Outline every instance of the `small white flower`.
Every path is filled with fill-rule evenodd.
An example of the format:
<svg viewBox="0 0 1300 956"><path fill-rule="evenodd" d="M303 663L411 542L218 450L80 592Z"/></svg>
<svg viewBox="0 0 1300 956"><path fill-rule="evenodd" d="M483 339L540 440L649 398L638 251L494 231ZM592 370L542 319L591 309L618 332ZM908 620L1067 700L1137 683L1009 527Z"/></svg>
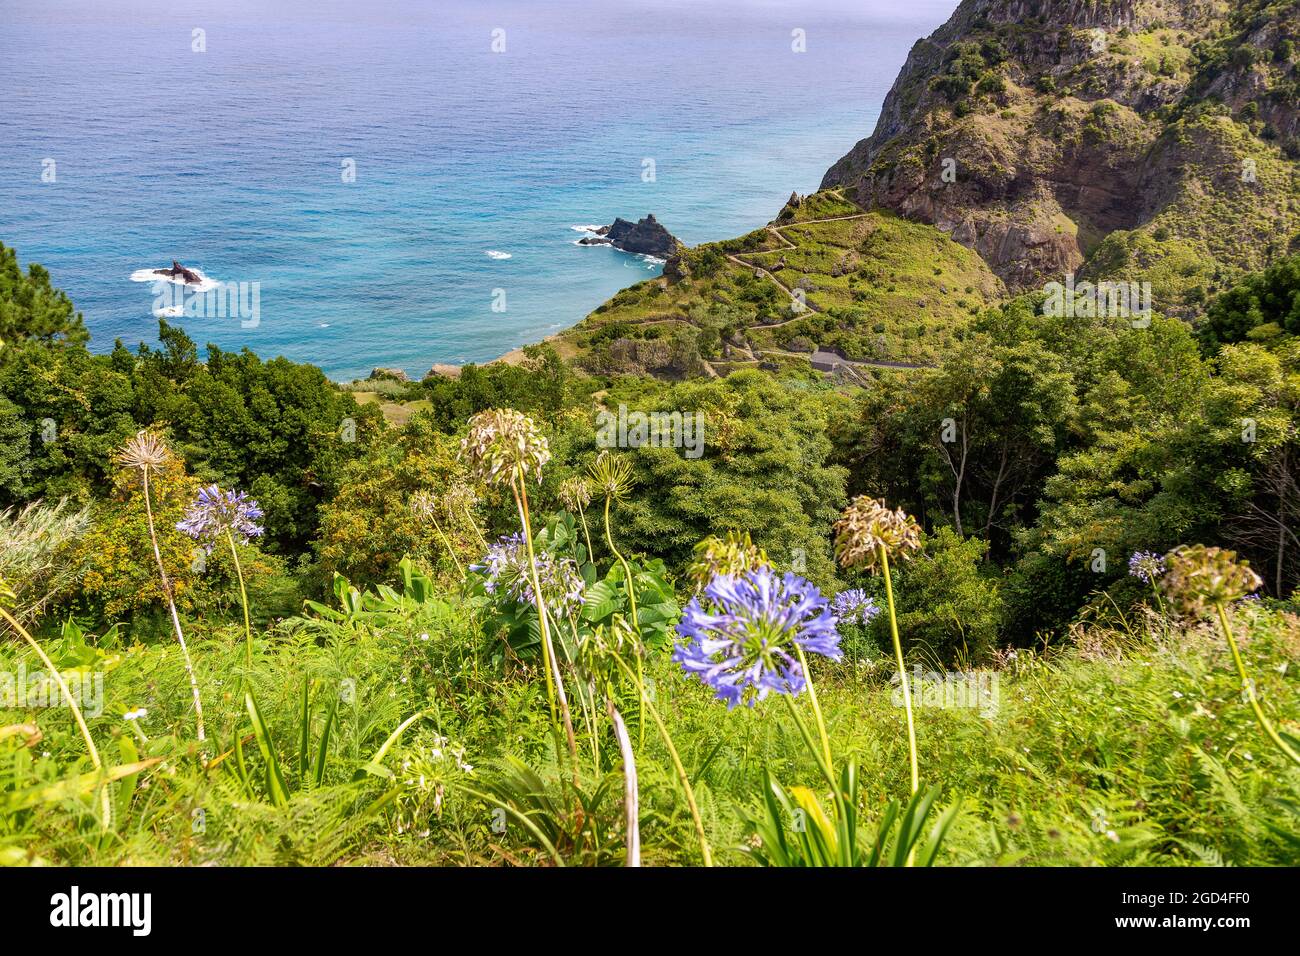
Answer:
<svg viewBox="0 0 1300 956"><path fill-rule="evenodd" d="M147 708L141 708L130 710L123 714L123 719L127 721L137 721L147 716L148 712Z"/></svg>

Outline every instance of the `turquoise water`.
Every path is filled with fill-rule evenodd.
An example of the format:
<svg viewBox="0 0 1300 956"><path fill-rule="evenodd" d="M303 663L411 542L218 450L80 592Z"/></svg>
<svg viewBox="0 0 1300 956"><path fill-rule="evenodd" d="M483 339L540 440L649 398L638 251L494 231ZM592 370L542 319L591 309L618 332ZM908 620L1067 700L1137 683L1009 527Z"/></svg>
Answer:
<svg viewBox="0 0 1300 956"><path fill-rule="evenodd" d="M336 380L364 375L378 365L422 375L432 363L482 361L573 324L620 288L658 273L661 265L609 249L576 246L577 227L652 213L688 244L736 236L772 219L792 190L813 191L827 167L873 127L882 100L913 41L944 21L956 1L885 2L471 2L244 0L179 5L151 0L0 1L0 240L48 268L82 310L98 350L156 339L154 289L130 275L178 260L217 281L258 284L257 323L231 318L175 318L197 341L317 364ZM807 53L791 51L794 29L805 30ZM504 30L505 51L492 52L493 30ZM205 53L192 50L194 29L204 30ZM355 182L344 182L343 161L355 162Z"/></svg>

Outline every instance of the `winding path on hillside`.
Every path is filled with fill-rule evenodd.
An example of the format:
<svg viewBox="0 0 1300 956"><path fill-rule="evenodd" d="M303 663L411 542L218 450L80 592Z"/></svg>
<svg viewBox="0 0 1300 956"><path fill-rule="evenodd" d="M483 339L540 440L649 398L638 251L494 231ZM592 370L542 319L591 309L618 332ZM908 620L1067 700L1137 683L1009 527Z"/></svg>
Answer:
<svg viewBox="0 0 1300 956"><path fill-rule="evenodd" d="M770 224L765 227L767 232L774 236L782 245L776 249L766 250L761 253L749 253L750 256L800 248L797 244L791 241L783 234L782 230L794 227L830 222L850 221L866 218L871 214L864 211L852 215L817 218L799 221L780 226ZM800 312L806 311L820 315L823 310L810 303L806 297L801 298L769 269L757 263L749 262L739 255L726 254L726 259L743 268L762 273L786 293L793 302L797 302L802 307ZM753 328L769 329L783 326L806 317L802 314L798 314L789 319L774 323L753 326ZM828 191L843 201L848 202L839 190Z"/></svg>
<svg viewBox="0 0 1300 956"><path fill-rule="evenodd" d="M792 242L781 230L819 223L859 220L868 217L870 213L863 211L852 215L826 217L797 221L782 226L766 225L765 229L783 244L779 248L749 255L765 254L799 248L798 244ZM726 254L726 258L740 267L759 272L768 277L791 298L792 302L798 302L808 312L821 315L823 311L805 298L801 299L770 270L757 263L747 261L739 255ZM930 364L888 361L853 360L845 358L847 366L900 370L934 368ZM774 349L750 349L750 359L741 362L760 362L756 355L775 355L807 359L807 354ZM779 328L807 317L801 313L780 322L752 325L749 330L765 330ZM845 197L840 189L826 191L845 202L858 206Z"/></svg>
<svg viewBox="0 0 1300 956"><path fill-rule="evenodd" d="M769 269L759 264L747 261L739 255L725 254L729 261L742 268L762 273L787 294L793 302L800 303L805 311L780 322L751 325L746 331L775 329L806 318L808 313L823 314L823 310L798 296ZM784 234L781 230L820 223L860 220L868 217L870 213L863 211L852 215L825 217L798 221L779 226L769 224L764 228L781 243L780 247L759 253L749 253L750 256L800 248ZM880 360L856 360L844 358L844 366L861 384L866 384L856 369L863 368L894 370L932 369L936 366L930 364ZM774 349L759 349L745 348L748 359L714 360L723 365L756 364L761 362L760 355L771 355L808 360L809 356L805 353ZM669 323L693 325L686 317L666 317L641 322L642 326ZM707 376L714 378L720 377L712 361L700 358ZM840 189L833 189L826 192L858 208L857 204L845 197Z"/></svg>

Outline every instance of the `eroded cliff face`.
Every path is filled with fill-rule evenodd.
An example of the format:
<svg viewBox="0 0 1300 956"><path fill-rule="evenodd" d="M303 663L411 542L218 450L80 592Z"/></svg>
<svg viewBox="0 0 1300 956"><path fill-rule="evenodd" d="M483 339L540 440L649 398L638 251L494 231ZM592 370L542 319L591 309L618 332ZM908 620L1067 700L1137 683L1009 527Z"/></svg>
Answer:
<svg viewBox="0 0 1300 956"><path fill-rule="evenodd" d="M1209 290L1225 270L1256 268L1295 245L1300 223L1296 158L1300 157L1299 1L1230 3L1213 0L966 0L943 27L914 46L884 105L876 130L827 171L822 187L845 186L858 202L933 224L979 253L1012 290L1031 288L1071 271L1151 272L1163 286L1171 311Z"/></svg>

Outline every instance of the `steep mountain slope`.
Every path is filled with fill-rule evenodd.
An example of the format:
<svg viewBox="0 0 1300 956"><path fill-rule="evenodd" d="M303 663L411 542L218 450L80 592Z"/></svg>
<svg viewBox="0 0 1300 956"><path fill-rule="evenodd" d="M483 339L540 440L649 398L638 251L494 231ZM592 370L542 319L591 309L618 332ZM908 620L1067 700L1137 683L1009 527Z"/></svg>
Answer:
<svg viewBox="0 0 1300 956"><path fill-rule="evenodd" d="M828 171L822 187L844 187L863 207L882 207L936 226L979 253L1013 291L1032 288L1072 270L1153 281L1159 309L1185 313L1230 270L1259 267L1298 244L1300 209L1296 158L1300 158L1300 73L1296 67L1300 3L1256 0L966 0L943 27L914 46L884 105L877 128Z"/></svg>
<svg viewBox="0 0 1300 956"><path fill-rule="evenodd" d="M989 302L1077 274L1079 278L1149 283L1155 310L1194 320L1209 296L1300 245L1300 0L965 0L943 27L914 46L884 105L876 130L831 167L814 196L793 198L770 225L738 239L696 247L670 259L663 278L625 289L561 338L561 350L594 371L680 375L722 373L737 365L795 361L816 346L837 348L863 364L928 363L944 353L971 316Z"/></svg>
<svg viewBox="0 0 1300 956"><path fill-rule="evenodd" d="M1004 287L979 256L930 225L909 221L885 210L867 212L846 201L838 192L826 191L807 197L793 197L775 221L742 237L685 250L668 261L664 275L621 291L557 342L562 354L580 353L580 364L597 373L630 372L675 376L720 374L747 366L805 363L815 347L834 348L865 364L928 363L943 354L972 316L1005 295Z"/></svg>

